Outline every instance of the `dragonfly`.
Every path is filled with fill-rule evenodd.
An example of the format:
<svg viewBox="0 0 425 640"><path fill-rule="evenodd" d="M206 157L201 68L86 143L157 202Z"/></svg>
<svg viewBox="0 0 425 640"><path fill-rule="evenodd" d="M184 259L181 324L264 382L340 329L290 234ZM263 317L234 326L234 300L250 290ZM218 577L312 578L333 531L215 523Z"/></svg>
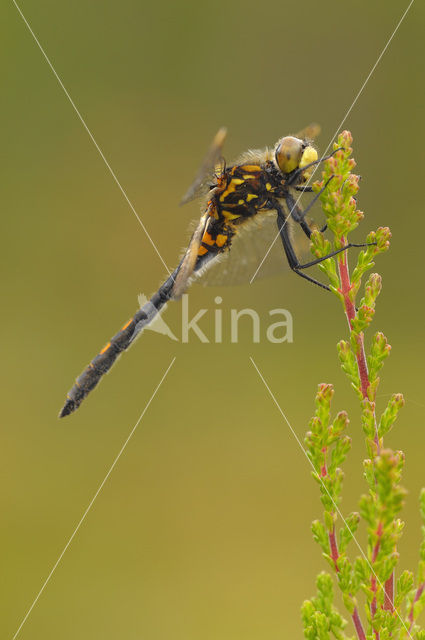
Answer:
<svg viewBox="0 0 425 640"><path fill-rule="evenodd" d="M321 193L317 193L303 210L299 204L299 199L303 193L313 192L308 183L313 168L331 155L320 158L312 142L320 130L318 125L311 125L298 134L283 137L271 148L247 151L232 164L227 166L222 156L222 150L227 131L224 127L218 131L191 185L182 200L184 204L198 197L202 198L201 215L187 248L178 265L156 292L122 327L106 344L75 381L59 414L61 418L74 412L121 355L153 320L169 301L181 298L193 279L207 275L210 268L220 266L222 274L237 269L242 260L240 248L237 257L232 263L233 249L241 237L253 238L258 235L264 236L272 221L274 237L280 238L289 268L306 280L328 291L328 286L313 278L305 270L355 245L349 244L321 258L302 263L298 257L293 240L293 229L298 225L307 238L311 237L313 227L306 215ZM321 189L326 188L330 178ZM326 225L320 231L326 231Z"/></svg>

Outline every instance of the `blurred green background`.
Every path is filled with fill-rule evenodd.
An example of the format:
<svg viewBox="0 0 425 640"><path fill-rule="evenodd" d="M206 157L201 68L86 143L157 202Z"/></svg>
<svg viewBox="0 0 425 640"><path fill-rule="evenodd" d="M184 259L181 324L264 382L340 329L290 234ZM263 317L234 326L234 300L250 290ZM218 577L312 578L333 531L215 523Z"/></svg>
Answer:
<svg viewBox="0 0 425 640"><path fill-rule="evenodd" d="M338 366L335 343L346 334L345 320L337 300L291 274L235 289L191 288L190 307L211 309L200 325L211 336L215 295L222 295L224 315L232 308L254 307L266 324L269 308L286 307L294 317L294 344L253 344L247 321L238 344L202 344L194 337L185 345L147 331L75 415L60 422L56 417L74 377L137 308L137 293L151 294L164 277L163 267L11 1L1 7L3 55L2 132L2 418L1 637L11 638L173 357L177 360L20 634L19 638L234 639L250 640L301 637L299 604L314 593L315 574L326 567L311 539L310 522L321 513L318 493L303 455L248 359L252 354L300 439L304 436L318 382L336 383L335 409L349 409L353 450L346 465L344 512L355 508L358 495L364 490L360 463L365 453L356 400ZM230 130L225 154L228 160L250 147L263 147L315 120L323 126L318 148L325 148L407 6L407 2L222 2L62 2L22 0L21 8L167 263L173 268L188 237L188 224L199 213L196 202L180 210L177 205L215 131L223 124ZM379 391L382 396L401 390L408 399L399 424L386 443L406 451L407 527L401 547L402 567L415 567L419 539L418 492L425 483L423 415L423 254L418 240L423 224L423 51L424 5L415 3L344 125L353 132L359 173L363 176L358 204L368 215L356 238L381 224L392 227L392 252L380 258L377 268L385 280L374 327L385 332L394 348ZM179 333L181 304L172 303L166 313L167 324Z"/></svg>

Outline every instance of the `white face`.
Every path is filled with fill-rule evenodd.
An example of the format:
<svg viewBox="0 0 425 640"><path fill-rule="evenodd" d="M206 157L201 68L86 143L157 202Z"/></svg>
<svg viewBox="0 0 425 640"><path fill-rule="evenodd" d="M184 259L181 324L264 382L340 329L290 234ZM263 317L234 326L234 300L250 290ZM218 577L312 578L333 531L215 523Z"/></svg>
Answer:
<svg viewBox="0 0 425 640"><path fill-rule="evenodd" d="M277 144L275 152L275 161L282 173L287 174L312 162L317 160L318 156L316 150L306 142L298 138L292 136L288 136L281 139Z"/></svg>

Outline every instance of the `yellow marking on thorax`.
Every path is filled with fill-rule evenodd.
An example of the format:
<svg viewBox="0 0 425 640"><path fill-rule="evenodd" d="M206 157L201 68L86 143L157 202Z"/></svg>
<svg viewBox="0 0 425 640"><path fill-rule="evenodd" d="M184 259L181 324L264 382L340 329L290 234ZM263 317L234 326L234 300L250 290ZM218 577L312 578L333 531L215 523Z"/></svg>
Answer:
<svg viewBox="0 0 425 640"><path fill-rule="evenodd" d="M261 167L257 165L250 165L246 164L248 165L242 165L242 169L245 171L251 172L249 171L256 172L261 171Z"/></svg>
<svg viewBox="0 0 425 640"><path fill-rule="evenodd" d="M266 182L266 187L267 191L270 191L272 188L271 184L268 182L267 184Z"/></svg>
<svg viewBox="0 0 425 640"><path fill-rule="evenodd" d="M238 178L232 178L227 188L220 196L220 201L223 202L227 196L235 191L237 186L238 186L244 182L242 179Z"/></svg>
<svg viewBox="0 0 425 640"><path fill-rule="evenodd" d="M222 210L222 213L225 218L231 220L241 217L240 216L239 214L234 214L227 210Z"/></svg>
<svg viewBox="0 0 425 640"><path fill-rule="evenodd" d="M258 198L258 195L254 194L248 194L247 197L247 202L249 202L253 199Z"/></svg>

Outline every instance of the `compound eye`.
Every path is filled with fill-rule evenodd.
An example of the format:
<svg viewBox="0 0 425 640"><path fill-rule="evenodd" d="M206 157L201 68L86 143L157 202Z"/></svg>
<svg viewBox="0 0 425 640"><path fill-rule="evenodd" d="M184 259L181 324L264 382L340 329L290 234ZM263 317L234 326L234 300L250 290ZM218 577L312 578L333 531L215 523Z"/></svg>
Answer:
<svg viewBox="0 0 425 640"><path fill-rule="evenodd" d="M303 141L297 138L290 136L281 139L276 148L275 157L277 163L283 174L288 174L298 168L302 157L303 151L305 147Z"/></svg>

